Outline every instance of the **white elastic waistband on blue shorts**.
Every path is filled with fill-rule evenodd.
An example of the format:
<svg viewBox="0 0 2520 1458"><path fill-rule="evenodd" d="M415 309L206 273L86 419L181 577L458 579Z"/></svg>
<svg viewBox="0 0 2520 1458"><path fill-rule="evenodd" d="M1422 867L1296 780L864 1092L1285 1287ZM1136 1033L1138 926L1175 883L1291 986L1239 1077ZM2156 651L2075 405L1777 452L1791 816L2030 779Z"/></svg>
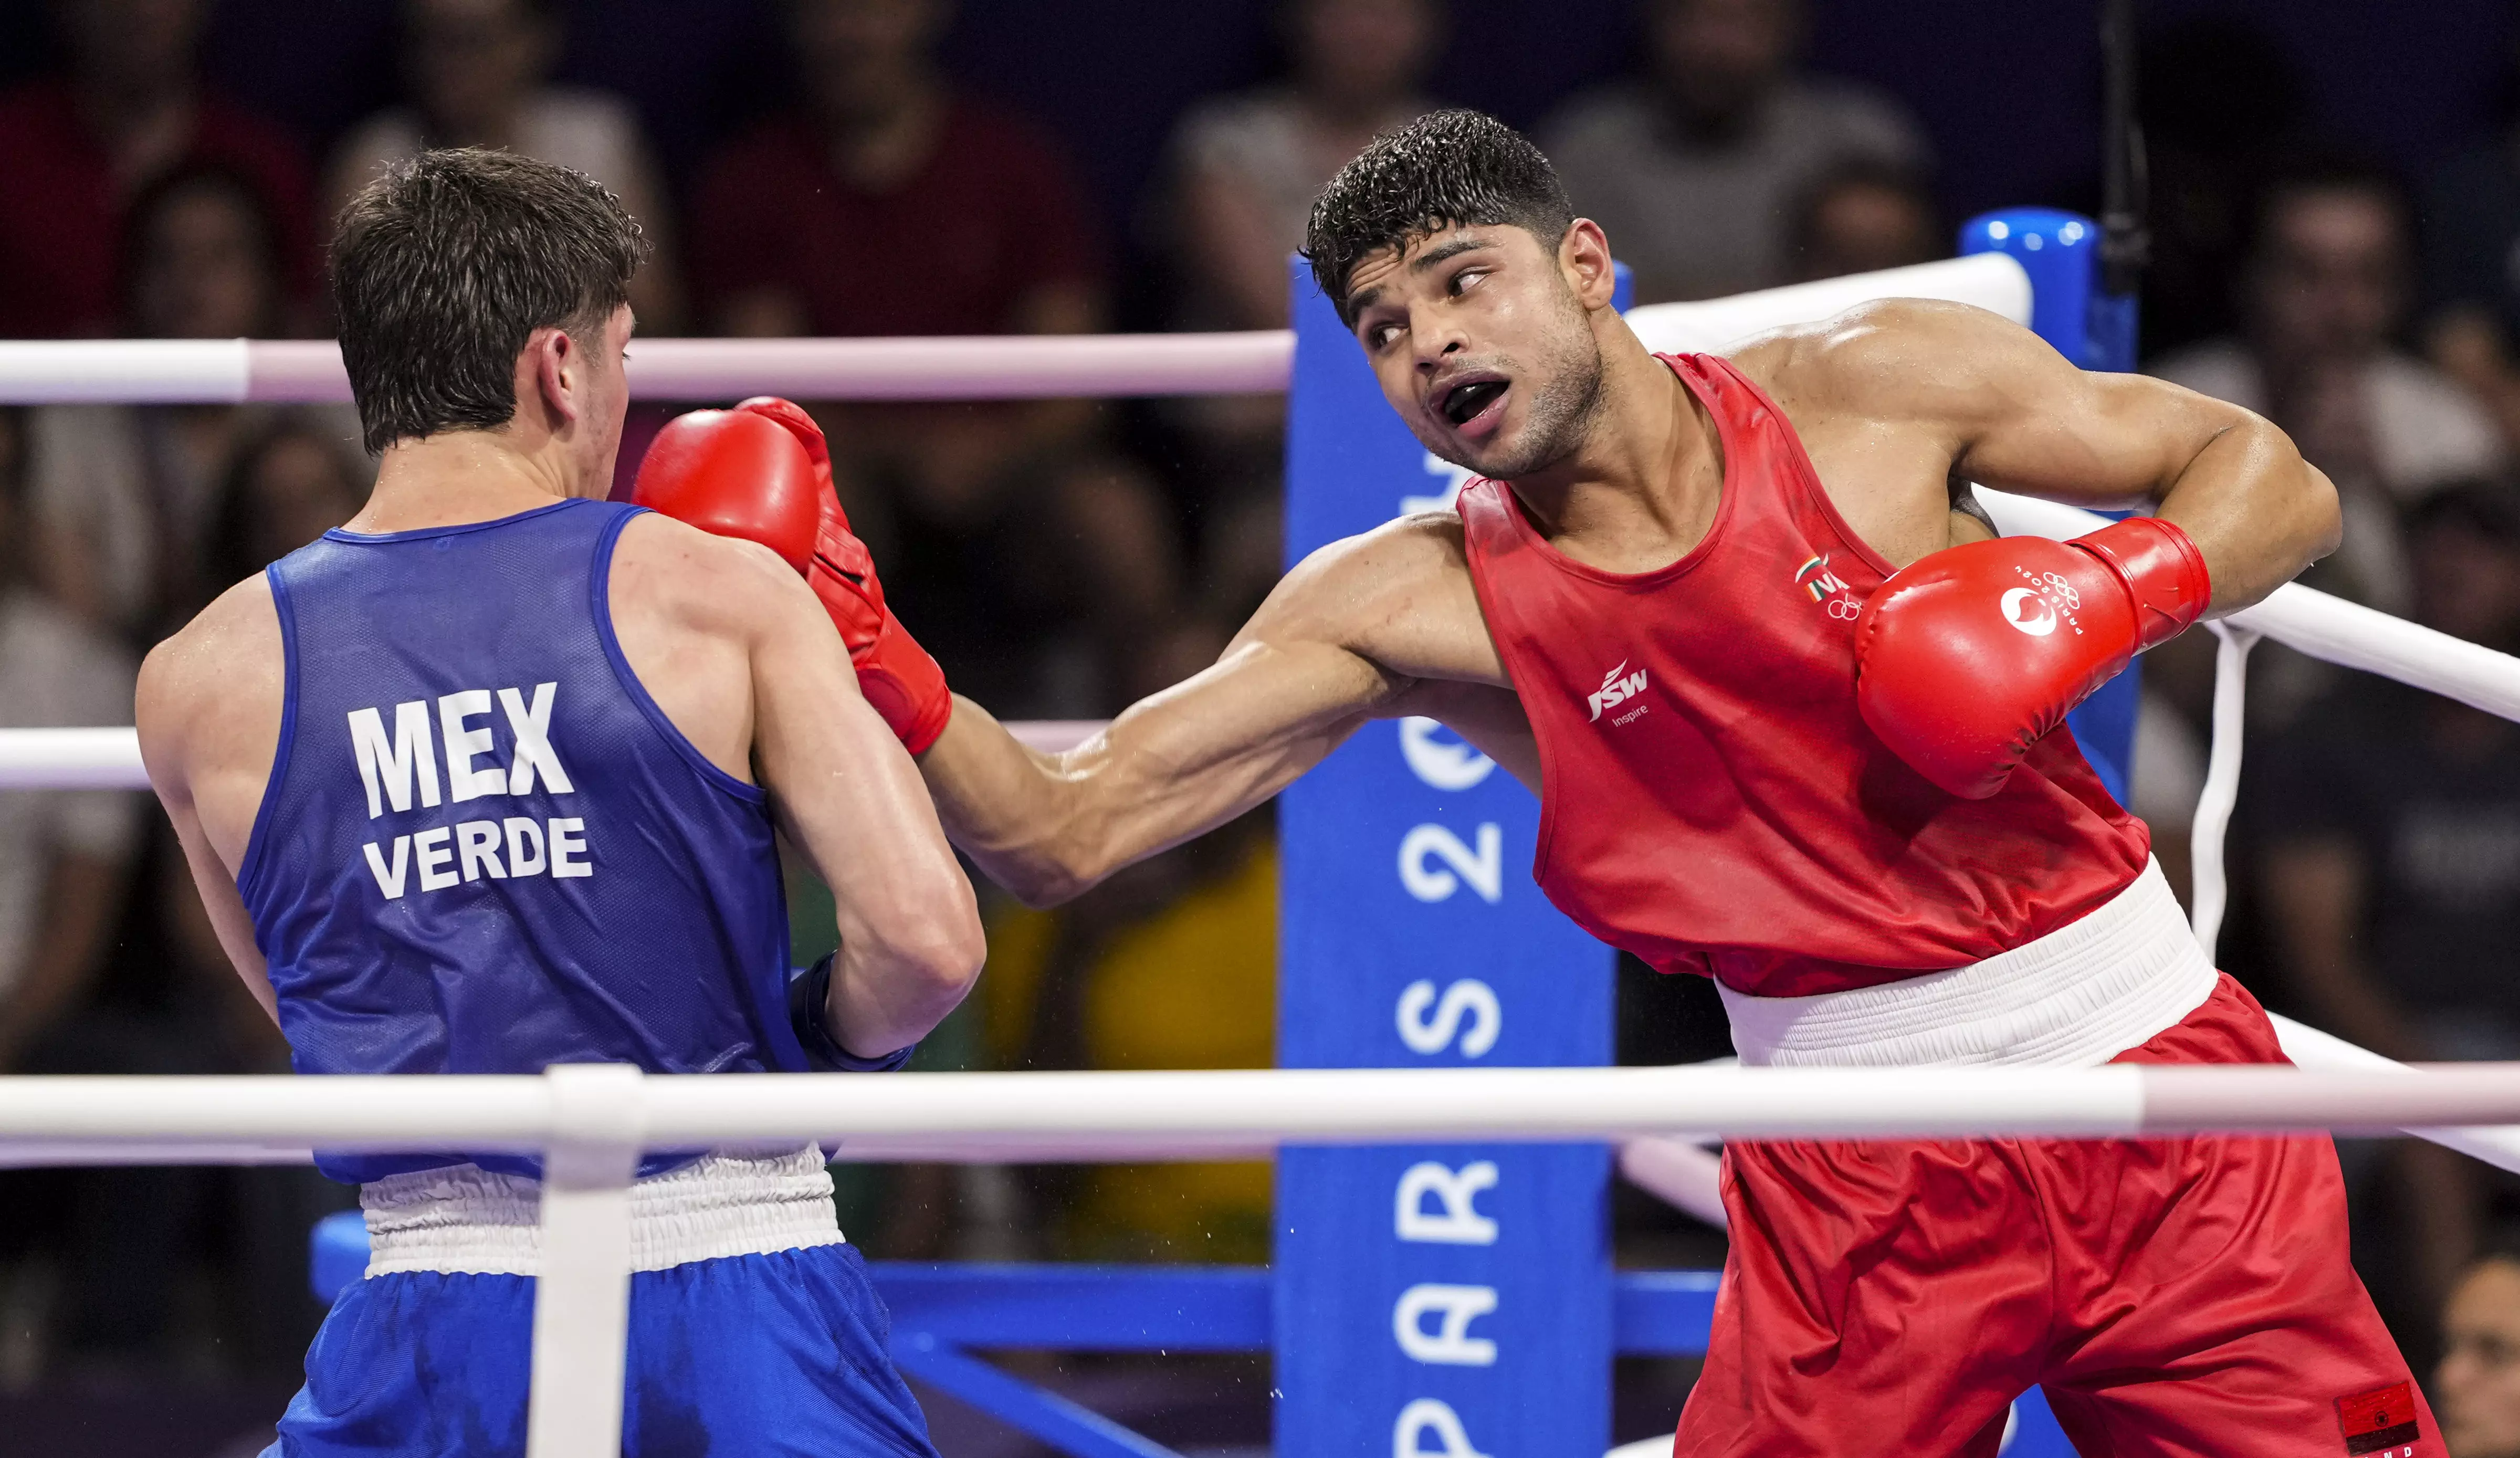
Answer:
<svg viewBox="0 0 2520 1458"><path fill-rule="evenodd" d="M631 1253L634 1271L659 1270L699 1260L842 1243L833 1206L833 1187L819 1149L811 1147L770 1158L716 1154L634 1184L631 1191ZM368 1277L405 1271L538 1275L540 1263L540 1184L532 1179L485 1170L470 1163L382 1178L361 1186L361 1202L372 1245Z"/></svg>

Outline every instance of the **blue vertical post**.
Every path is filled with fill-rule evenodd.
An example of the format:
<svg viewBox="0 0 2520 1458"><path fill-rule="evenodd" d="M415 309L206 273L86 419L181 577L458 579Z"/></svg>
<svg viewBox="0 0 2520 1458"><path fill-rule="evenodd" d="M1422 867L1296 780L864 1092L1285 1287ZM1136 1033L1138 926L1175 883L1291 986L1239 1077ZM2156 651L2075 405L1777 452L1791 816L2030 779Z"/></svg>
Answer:
<svg viewBox="0 0 2520 1458"><path fill-rule="evenodd" d="M1275 1330L1277 1452L1326 1458L1424 1454L1456 1458L1597 1458L1608 1445L1612 1329L1606 1206L1609 1155L1602 1146L1447 1146L1286 1149L1278 1161ZM1279 1054L1282 1067L1586 1066L1611 1061L1611 954L1550 907L1529 877L1539 806L1508 774L1429 720L1374 722L1281 797L1282 882ZM1290 388L1285 480L1288 561L1407 513L1443 507L1462 475L1428 456L1386 405L1358 346L1298 261L1292 270L1297 357Z"/></svg>
<svg viewBox="0 0 2520 1458"><path fill-rule="evenodd" d="M2111 296L2100 292L2099 227L2093 220L2066 210L2017 206L1973 217L1961 230L1958 249L1962 255L2001 251L2015 258L2030 276L2033 288L2032 330L2083 369L2123 372L2136 367L2138 301L2134 296ZM2140 673L2133 666L2090 698L2068 717L2069 727L2111 794L2123 804L2128 799Z"/></svg>

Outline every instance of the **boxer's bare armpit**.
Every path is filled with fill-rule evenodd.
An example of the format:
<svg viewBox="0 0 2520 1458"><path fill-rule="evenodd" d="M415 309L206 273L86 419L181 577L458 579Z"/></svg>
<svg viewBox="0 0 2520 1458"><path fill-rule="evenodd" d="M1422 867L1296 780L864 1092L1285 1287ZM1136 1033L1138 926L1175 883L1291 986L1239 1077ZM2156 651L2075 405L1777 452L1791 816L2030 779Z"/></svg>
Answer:
<svg viewBox="0 0 2520 1458"><path fill-rule="evenodd" d="M1330 545L1289 574L1214 667L1133 707L1088 745L1058 756L1025 750L968 701L922 765L952 836L995 878L1034 901L1071 896L1116 868L1203 832L1274 795L1370 719L1418 713L1443 720L1538 791L1537 752L1481 616L1456 517L1427 515ZM1952 507L1955 478L2100 508L2150 504L2192 536L2212 569L2214 615L2247 607L2334 545L2334 490L2271 425L2248 413L2155 380L2081 372L2023 328L1964 305L1894 300L1751 342L1732 361L1775 399L1802 439L1829 500L1854 532L1896 567L1986 532ZM1555 288L1573 296L1603 359L1598 413L1573 451L1510 481L1519 507L1560 554L1603 570L1650 570L1694 549L1713 524L1722 489L1720 445L1703 409L1608 307L1608 249L1597 227L1579 220L1552 258L1528 232L1508 226L1451 230L1358 267L1356 328L1395 408L1430 447L1474 469L1509 448L1519 386L1514 346L1484 342L1530 332L1508 294ZM1465 440L1419 387L1469 351L1509 379L1503 429Z"/></svg>

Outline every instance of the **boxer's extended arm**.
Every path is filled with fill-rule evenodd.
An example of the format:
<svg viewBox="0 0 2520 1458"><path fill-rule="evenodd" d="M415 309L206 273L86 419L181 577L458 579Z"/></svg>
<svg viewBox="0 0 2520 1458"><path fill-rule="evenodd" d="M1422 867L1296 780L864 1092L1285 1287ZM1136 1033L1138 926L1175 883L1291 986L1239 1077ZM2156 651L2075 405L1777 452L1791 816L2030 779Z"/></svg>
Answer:
<svg viewBox="0 0 2520 1458"><path fill-rule="evenodd" d="M1852 310L1822 329L1778 342L1794 356L1778 365L1780 399L1799 425L1812 412L1815 432L1829 432L1832 419L1874 430L1886 451L1939 452L1953 478L2096 509L2151 505L2156 516L2182 528L2201 553L2213 587L2207 616L2219 616L2255 604L2337 545L2341 528L2335 488L2278 428L2247 410L2149 377L2080 370L2027 329L1973 306L1895 299ZM1857 527L1902 563L1890 544L1860 521Z"/></svg>
<svg viewBox="0 0 2520 1458"><path fill-rule="evenodd" d="M1291 571L1212 667L1131 707L1087 744L1059 755L1026 750L979 706L964 700L921 765L951 837L994 879L1029 902L1046 905L1075 895L1121 866L1186 841L1269 798L1372 718L1419 712L1444 719L1534 786L1537 761L1472 594L1456 521L1429 517L1413 519L1327 547Z"/></svg>

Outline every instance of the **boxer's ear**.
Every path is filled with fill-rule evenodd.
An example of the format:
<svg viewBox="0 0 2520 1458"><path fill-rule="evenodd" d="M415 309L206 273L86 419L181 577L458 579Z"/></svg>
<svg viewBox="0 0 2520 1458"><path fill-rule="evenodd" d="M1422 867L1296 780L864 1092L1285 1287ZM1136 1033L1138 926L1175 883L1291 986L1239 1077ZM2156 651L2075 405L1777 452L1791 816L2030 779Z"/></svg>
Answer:
<svg viewBox="0 0 2520 1458"><path fill-rule="evenodd" d="M539 407L548 428L557 432L577 421L584 411L590 359L584 346L563 328L549 326L534 330L519 354L516 371L516 401L518 412Z"/></svg>
<svg viewBox="0 0 2520 1458"><path fill-rule="evenodd" d="M1568 287L1589 311L1609 308L1616 292L1616 278L1610 247L1599 225L1592 219L1578 217L1571 223L1557 245L1557 263Z"/></svg>

